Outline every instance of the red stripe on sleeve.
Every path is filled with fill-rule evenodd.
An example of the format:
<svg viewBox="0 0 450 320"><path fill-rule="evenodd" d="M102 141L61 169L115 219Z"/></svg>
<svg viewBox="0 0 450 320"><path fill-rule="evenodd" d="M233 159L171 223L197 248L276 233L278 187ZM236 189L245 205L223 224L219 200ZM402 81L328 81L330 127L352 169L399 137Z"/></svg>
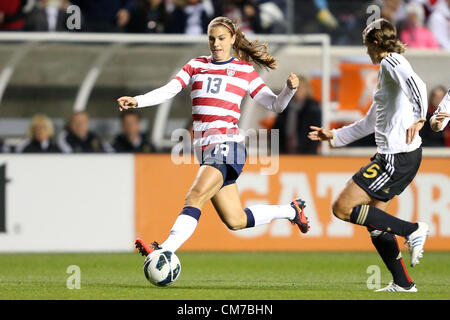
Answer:
<svg viewBox="0 0 450 320"><path fill-rule="evenodd" d="M262 84L255 89L250 95L253 99L254 97L262 88L266 86L263 82Z"/></svg>
<svg viewBox="0 0 450 320"><path fill-rule="evenodd" d="M182 79L180 77L176 76L173 78L177 80L181 83L183 90L186 86L186 85Z"/></svg>
<svg viewBox="0 0 450 320"><path fill-rule="evenodd" d="M190 64L186 64L182 69L183 70L187 73L192 77L193 73L193 69L194 69Z"/></svg>

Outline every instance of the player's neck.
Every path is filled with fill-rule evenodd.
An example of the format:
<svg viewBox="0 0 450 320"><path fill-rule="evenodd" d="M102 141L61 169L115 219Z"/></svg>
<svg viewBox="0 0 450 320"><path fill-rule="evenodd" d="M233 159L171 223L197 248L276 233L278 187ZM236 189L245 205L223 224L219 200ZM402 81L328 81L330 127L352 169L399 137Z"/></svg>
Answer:
<svg viewBox="0 0 450 320"><path fill-rule="evenodd" d="M381 60L386 57L389 53L390 52L384 51L386 52L382 52L378 55L380 56L380 60Z"/></svg>

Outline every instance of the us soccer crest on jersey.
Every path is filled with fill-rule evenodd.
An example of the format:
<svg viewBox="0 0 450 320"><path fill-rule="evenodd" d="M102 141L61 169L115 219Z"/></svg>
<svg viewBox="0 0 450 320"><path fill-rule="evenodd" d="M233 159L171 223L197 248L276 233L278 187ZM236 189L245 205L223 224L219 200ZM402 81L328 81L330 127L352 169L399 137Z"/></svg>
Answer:
<svg viewBox="0 0 450 320"><path fill-rule="evenodd" d="M234 67L235 66L230 66L226 69L227 75L231 77L235 75L236 71Z"/></svg>

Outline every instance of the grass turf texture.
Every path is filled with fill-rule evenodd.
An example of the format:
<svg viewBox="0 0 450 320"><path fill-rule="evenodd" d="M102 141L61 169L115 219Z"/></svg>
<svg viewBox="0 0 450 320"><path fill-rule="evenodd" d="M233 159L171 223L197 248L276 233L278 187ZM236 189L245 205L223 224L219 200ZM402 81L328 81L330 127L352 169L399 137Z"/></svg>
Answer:
<svg viewBox="0 0 450 320"><path fill-rule="evenodd" d="M202 299L368 299L450 299L450 252L426 252L421 264L408 270L419 289L419 293L375 293L368 289L365 282L369 276L366 272L368 265L380 265L382 287L392 278L375 252L341 252L337 253L321 252L302 253L296 252L242 253L208 252L180 252L178 255L182 264L181 276L174 285L163 288L155 287L146 281L142 270L143 258L136 253L110 254L0 254L0 299ZM66 286L67 278L71 275L66 272L68 265L78 265L81 269L81 289L68 290ZM404 252L405 264L409 263L408 253Z"/></svg>

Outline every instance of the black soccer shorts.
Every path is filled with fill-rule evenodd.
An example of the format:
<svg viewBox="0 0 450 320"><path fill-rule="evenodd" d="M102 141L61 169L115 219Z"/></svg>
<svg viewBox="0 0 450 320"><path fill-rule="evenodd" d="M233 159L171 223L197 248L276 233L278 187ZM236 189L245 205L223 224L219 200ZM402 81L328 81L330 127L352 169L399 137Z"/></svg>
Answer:
<svg viewBox="0 0 450 320"><path fill-rule="evenodd" d="M401 194L414 178L420 166L422 155L422 148L420 147L414 151L394 154L376 154L371 158L371 162L367 165L359 170L352 178L354 182L364 190L372 197L381 201L387 202L397 195Z"/></svg>

